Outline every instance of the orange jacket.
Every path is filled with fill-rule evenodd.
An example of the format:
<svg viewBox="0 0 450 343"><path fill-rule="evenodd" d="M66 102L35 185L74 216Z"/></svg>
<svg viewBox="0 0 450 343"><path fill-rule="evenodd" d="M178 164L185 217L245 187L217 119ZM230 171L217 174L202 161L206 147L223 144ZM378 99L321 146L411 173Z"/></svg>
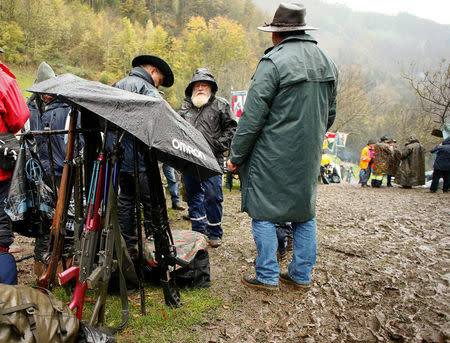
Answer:
<svg viewBox="0 0 450 343"><path fill-rule="evenodd" d="M362 169L367 169L371 160L369 146L365 146L367 147L364 147L361 153L359 168Z"/></svg>

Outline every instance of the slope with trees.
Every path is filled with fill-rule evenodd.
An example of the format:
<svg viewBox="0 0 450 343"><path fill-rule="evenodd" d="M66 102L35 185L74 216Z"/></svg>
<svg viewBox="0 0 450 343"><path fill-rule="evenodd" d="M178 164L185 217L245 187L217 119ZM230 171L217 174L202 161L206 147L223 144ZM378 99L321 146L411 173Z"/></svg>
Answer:
<svg viewBox="0 0 450 343"><path fill-rule="evenodd" d="M250 79L265 48L271 45L270 34L258 31L256 27L271 20L279 0L193 0L189 1L177 0L1 0L0 5L0 45L6 52L2 57L10 66L34 72L37 65L44 60L53 66L58 73L68 72L110 84L125 76L130 70L132 58L138 54L150 53L159 55L167 60L174 69L175 85L165 91L165 97L176 109L182 102L185 88L194 70L201 66L208 66L217 77L219 85L219 95L229 99L231 89L242 90L249 88ZM332 129L350 133L348 147L355 157L368 138L375 138L387 134L402 142L411 132L426 139L430 147L438 141L428 137L429 127L423 121L405 128L403 117L415 123L424 112L416 93L401 76L401 71L413 61L417 72L436 69L442 59L450 54L450 26L438 24L403 13L395 16L355 12L344 6L330 4L322 1L302 0L307 8L307 22L320 29L311 33L336 62L341 72L337 121ZM442 66L448 68L448 62Z"/></svg>

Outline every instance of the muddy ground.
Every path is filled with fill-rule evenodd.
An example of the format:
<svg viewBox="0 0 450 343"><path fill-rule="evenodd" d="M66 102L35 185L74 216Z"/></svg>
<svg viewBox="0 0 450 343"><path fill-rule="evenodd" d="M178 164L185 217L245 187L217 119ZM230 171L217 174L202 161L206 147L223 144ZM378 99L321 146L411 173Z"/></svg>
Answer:
<svg viewBox="0 0 450 343"><path fill-rule="evenodd" d="M252 272L256 251L251 232L251 219L244 213L240 213L240 193L236 190L224 192L224 243L219 249L210 249L212 291L223 296L224 304L217 318L193 328L206 342L450 342L450 194L443 194L441 190L433 194L422 188L409 189L393 188L372 189L346 184L318 185L317 219L318 227L318 259L313 271L311 291L303 294L283 285L278 293L256 291L246 287L239 281L244 273ZM22 282L31 276L31 260L19 263L19 277ZM15 245L22 246L16 257L29 253L23 246L22 237L18 237ZM281 262L283 271L287 269L289 258Z"/></svg>

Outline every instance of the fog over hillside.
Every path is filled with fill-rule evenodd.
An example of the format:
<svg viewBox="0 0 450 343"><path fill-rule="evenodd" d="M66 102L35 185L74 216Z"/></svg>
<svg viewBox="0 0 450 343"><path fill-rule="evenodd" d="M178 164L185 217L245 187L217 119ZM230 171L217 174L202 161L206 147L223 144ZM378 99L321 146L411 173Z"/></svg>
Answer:
<svg viewBox="0 0 450 343"><path fill-rule="evenodd" d="M319 0L300 0L307 8L306 20L308 24L318 27L318 31L311 34L319 40L320 45L333 57L338 64L358 63L375 69L381 78L386 78L393 73L398 74L405 67L414 62L426 69L436 64L443 58L450 56L450 25L443 25L405 13L400 13L394 16L367 12L356 12L343 5L329 4ZM255 4L272 16L281 1L275 0L254 0Z"/></svg>

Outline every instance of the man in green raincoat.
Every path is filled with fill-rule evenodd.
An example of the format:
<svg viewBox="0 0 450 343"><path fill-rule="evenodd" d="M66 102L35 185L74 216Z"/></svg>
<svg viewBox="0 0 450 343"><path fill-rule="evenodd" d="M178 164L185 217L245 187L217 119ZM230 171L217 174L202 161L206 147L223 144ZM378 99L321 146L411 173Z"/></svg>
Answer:
<svg viewBox="0 0 450 343"><path fill-rule="evenodd" d="M319 172L323 139L327 130L335 120L338 71L334 63L317 45L317 41L304 31L315 29L304 22L305 6L294 3L282 3L277 10L272 23L257 29L272 33L273 46L262 58L253 77L242 115L232 142L228 170L234 172L239 168L242 181L242 210L247 212L252 219L252 230L258 253L255 265L256 276L245 275L242 280L245 285L258 289L278 290L278 280L299 289L307 289L311 281L310 273L315 263L317 246L315 213L317 178ZM292 222L294 232L293 257L287 272L280 274L276 253L278 245L275 224L281 222Z"/></svg>

